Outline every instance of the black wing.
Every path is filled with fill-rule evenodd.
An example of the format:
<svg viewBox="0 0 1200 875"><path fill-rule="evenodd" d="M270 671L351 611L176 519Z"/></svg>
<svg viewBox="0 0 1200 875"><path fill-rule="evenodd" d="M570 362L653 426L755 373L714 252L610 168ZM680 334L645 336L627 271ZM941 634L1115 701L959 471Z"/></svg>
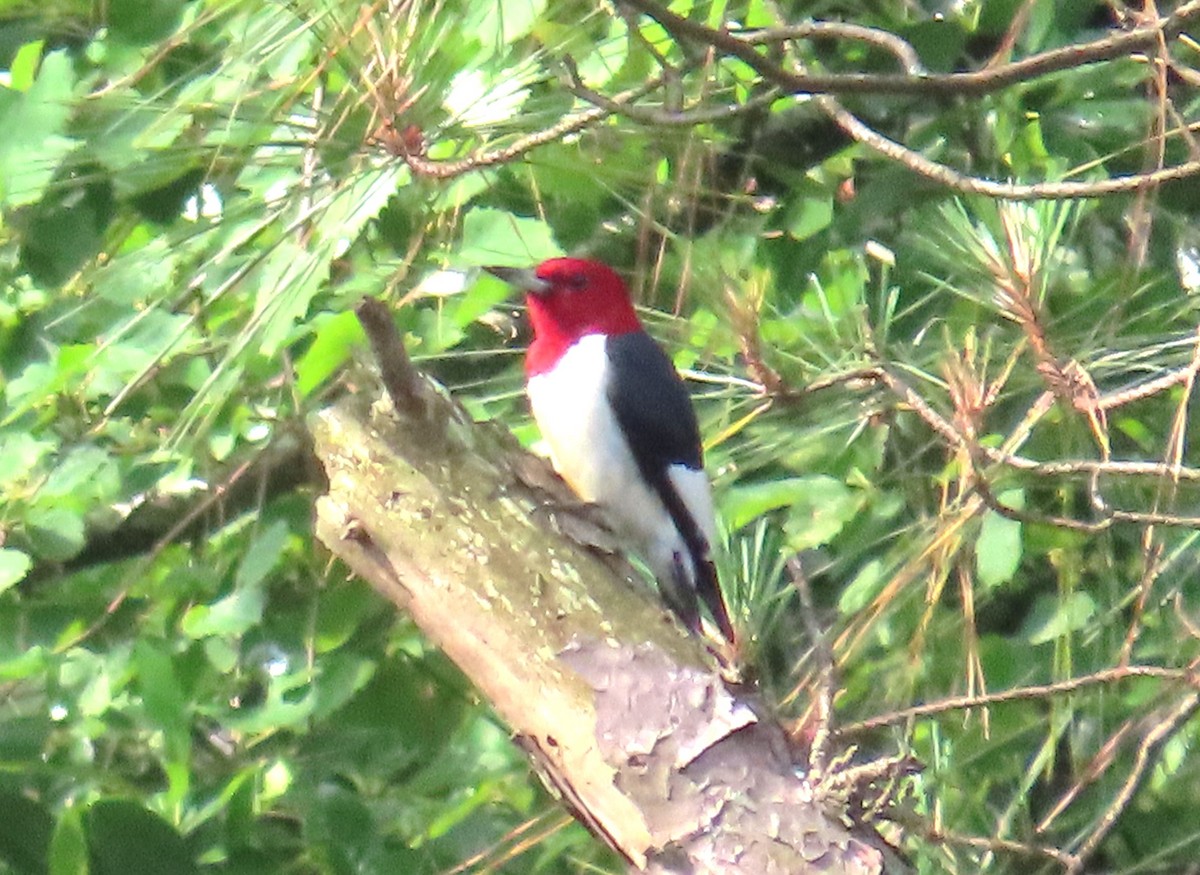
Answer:
<svg viewBox="0 0 1200 875"><path fill-rule="evenodd" d="M643 331L608 337L606 343L610 374L607 396L643 477L655 490L679 532L690 555L694 591L681 580L659 583L676 588L667 602L693 632L699 629L695 600L697 592L708 607L726 639L733 642L733 632L702 529L666 474L669 466L677 463L698 471L703 467L701 444L696 416L686 389L663 349ZM677 579L683 570L676 568Z"/></svg>
<svg viewBox="0 0 1200 875"><path fill-rule="evenodd" d="M697 420L685 387L663 349L643 331L607 337L606 350L609 359L610 377L607 394L618 421L629 442L636 461L645 478L653 483L670 464L681 464L697 470L702 467L702 454Z"/></svg>

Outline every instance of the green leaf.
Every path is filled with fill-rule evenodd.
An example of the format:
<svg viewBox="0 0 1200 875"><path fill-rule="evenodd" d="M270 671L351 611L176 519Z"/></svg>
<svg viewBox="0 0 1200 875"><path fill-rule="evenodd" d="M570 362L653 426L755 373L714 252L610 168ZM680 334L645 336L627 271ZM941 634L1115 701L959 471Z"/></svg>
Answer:
<svg viewBox="0 0 1200 875"><path fill-rule="evenodd" d="M828 502L812 499L808 504L792 506L784 524L784 530L788 537L788 544L794 550L799 551L826 544L839 534L845 525L856 517L863 505L864 499L860 492L847 490L843 493L830 494Z"/></svg>
<svg viewBox="0 0 1200 875"><path fill-rule="evenodd" d="M43 805L19 793L9 790L0 790L0 861L6 862L18 873L36 873L46 871L47 851L53 827L53 818Z"/></svg>
<svg viewBox="0 0 1200 875"><path fill-rule="evenodd" d="M140 209L146 202L142 199L156 192L167 193L175 182L177 188L176 209L164 219L173 218L182 202L201 176L186 162L180 162L174 154L168 159L156 158L154 153L166 149L176 142L194 121L192 114L185 110L160 104L146 104L132 107L112 107L107 114L86 117L95 124L104 126L101 130L87 130L90 135L88 157L103 164L110 172L117 195L124 200L135 200ZM105 102L100 109L109 107Z"/></svg>
<svg viewBox="0 0 1200 875"><path fill-rule="evenodd" d="M185 634L195 639L216 636L241 635L261 622L265 601L264 593L260 587L243 587L209 605L197 605L187 610L181 622L181 627Z"/></svg>
<svg viewBox="0 0 1200 875"><path fill-rule="evenodd" d="M259 354L269 357L276 355L280 347L287 339L295 323L305 315L311 301L324 281L327 265L320 252L292 240L283 240L274 246L264 261L256 283L258 291L255 316L259 342Z"/></svg>
<svg viewBox="0 0 1200 875"><path fill-rule="evenodd" d="M44 57L30 86L25 92L0 89L0 130L5 134L0 139L0 202L10 207L33 203L41 198L57 172L61 162L78 144L65 135L72 111L71 100L75 84L74 66L67 51L55 51Z"/></svg>
<svg viewBox="0 0 1200 875"><path fill-rule="evenodd" d="M852 581L844 590L839 598L838 607L843 615L853 615L860 611L876 596L884 581L883 565L877 558L867 562Z"/></svg>
<svg viewBox="0 0 1200 875"><path fill-rule="evenodd" d="M337 650L351 638L365 620L379 610L379 600L368 587L355 583L328 587L319 592L318 610L314 619L313 642L317 652L322 653Z"/></svg>
<svg viewBox="0 0 1200 875"><path fill-rule="evenodd" d="M463 329L510 298L513 293L512 288L487 274L485 280L468 285L463 294L455 299L452 309L451 317L456 328Z"/></svg>
<svg viewBox="0 0 1200 875"><path fill-rule="evenodd" d="M172 757L179 759L186 756L190 743L190 706L174 668L170 655L163 650L159 644L140 639L135 645L133 651L133 665L136 671L137 684L148 716L162 729Z"/></svg>
<svg viewBox="0 0 1200 875"><path fill-rule="evenodd" d="M260 532L248 548L236 575L235 584L237 588L257 587L275 567L282 556L290 533L286 521L276 520Z"/></svg>
<svg viewBox="0 0 1200 875"><path fill-rule="evenodd" d="M495 180L491 174L478 171L463 174L449 181L439 192L432 205L433 209L439 212L461 209L476 197L489 189Z"/></svg>
<svg viewBox="0 0 1200 875"><path fill-rule="evenodd" d="M342 707L370 681L378 667L376 661L356 657L349 653L332 653L325 661L325 669L316 682L313 706L313 718L318 719L327 718Z"/></svg>
<svg viewBox="0 0 1200 875"><path fill-rule="evenodd" d="M77 364L77 346L72 345L57 349L54 363L43 361L33 361L21 370L20 374L7 385L5 393L10 409L6 424L15 420L24 413L44 403L63 387L64 376L77 377L81 372L67 373L73 364ZM20 464L17 457L7 455L0 464L4 469L15 468ZM57 443L52 444L43 440L35 443L40 446L40 454L45 455L45 448L56 447ZM30 444L17 445L27 451L34 446L33 438L29 437ZM14 444L21 439L14 437ZM9 445L6 438L5 449Z"/></svg>
<svg viewBox="0 0 1200 875"><path fill-rule="evenodd" d="M58 171L38 203L23 213L20 253L20 264L35 281L49 287L67 282L74 273L95 257L102 245L104 233L116 210L110 179L93 166Z"/></svg>
<svg viewBox="0 0 1200 875"><path fill-rule="evenodd" d="M450 737L461 722L467 709L462 698L462 691L447 683L435 683L433 679L445 669L443 657L435 656L421 661L399 657L391 658L380 664L370 680L339 713L341 721L356 727L368 727L387 732L402 749L412 751L421 756L431 755L443 739ZM420 707L413 707L413 703L420 703Z"/></svg>
<svg viewBox="0 0 1200 875"><path fill-rule="evenodd" d="M454 77L444 101L445 107L458 123L467 127L479 127L504 123L520 112L529 95L528 89L516 87L511 82L502 82L478 69L464 69Z"/></svg>
<svg viewBox="0 0 1200 875"><path fill-rule="evenodd" d="M39 499L44 496L85 495L90 498L112 495L116 493L120 486L119 472L113 459L103 450L95 446L84 446L70 452L50 474L39 493Z"/></svg>
<svg viewBox="0 0 1200 875"><path fill-rule="evenodd" d="M783 508L789 510L783 527L789 536L789 546L798 551L827 543L861 510L864 498L862 493L831 477L815 475L766 482L730 489L720 504L730 530L737 530L766 513Z"/></svg>
<svg viewBox="0 0 1200 875"><path fill-rule="evenodd" d="M348 360L353 349L364 344L364 333L355 313L350 310L335 314L323 314L312 321L317 331L313 342L296 363L296 386L302 397L307 397L333 375Z"/></svg>
<svg viewBox="0 0 1200 875"><path fill-rule="evenodd" d="M179 25L184 6L184 0L108 0L107 8L109 25L115 37L133 44L144 44L159 41L170 35Z"/></svg>
<svg viewBox="0 0 1200 875"><path fill-rule="evenodd" d="M528 32L546 8L546 0L520 0L520 2L467 4L460 26L460 34L464 37L475 37L485 45L505 46Z"/></svg>
<svg viewBox="0 0 1200 875"><path fill-rule="evenodd" d="M1023 635L1030 644L1035 645L1049 643L1086 627L1096 612L1095 600L1088 593L1076 592L1064 598L1048 596L1038 598L1023 628Z"/></svg>
<svg viewBox="0 0 1200 875"><path fill-rule="evenodd" d="M767 513L802 499L805 481L797 479L772 481L746 486L736 486L728 490L722 497L720 503L722 515L729 529L734 532Z"/></svg>
<svg viewBox="0 0 1200 875"><path fill-rule="evenodd" d="M295 323L305 316L314 297L328 278L330 261L341 255L371 219L383 209L396 187L398 168L390 168L362 174L337 190L337 195L319 212L314 234L302 243L292 239L277 242L265 259L258 283L255 319L260 354L270 357L288 340Z"/></svg>
<svg viewBox="0 0 1200 875"><path fill-rule="evenodd" d="M990 510L984 514L976 544L976 570L979 581L988 589L1010 581L1020 565L1022 557L1022 524ZM997 499L1002 505L1020 510L1024 507L1024 490L1009 490L998 495Z"/></svg>
<svg viewBox="0 0 1200 875"><path fill-rule="evenodd" d="M18 478L24 479L30 475L43 459L57 448L57 442L37 439L25 432L4 434L0 439L0 482L9 488ZM13 399L13 383L8 386L10 403Z"/></svg>
<svg viewBox="0 0 1200 875"><path fill-rule="evenodd" d="M0 661L0 680L7 681L30 678L45 671L48 664L47 651L39 644L22 651L15 657L7 661Z"/></svg>
<svg viewBox="0 0 1200 875"><path fill-rule="evenodd" d="M251 706L242 708L226 719L229 727L239 732L254 734L273 731L280 728L303 728L317 709L319 697L312 685L306 683L307 673L290 673L280 678L271 678L267 685L265 697Z"/></svg>
<svg viewBox="0 0 1200 875"><path fill-rule="evenodd" d="M831 197L809 197L801 198L788 209L786 229L789 236L796 240L806 240L829 226L833 218L833 203Z"/></svg>
<svg viewBox="0 0 1200 875"><path fill-rule="evenodd" d="M80 809L70 806L61 813L50 841L48 875L90 875L87 844Z"/></svg>
<svg viewBox="0 0 1200 875"><path fill-rule="evenodd" d="M186 875L197 872L194 860L181 836L166 821L135 802L124 800L100 800L87 810L84 821L92 865L89 875Z"/></svg>
<svg viewBox="0 0 1200 875"><path fill-rule="evenodd" d="M0 593L22 580L28 572L32 562L31 558L22 551L6 547L0 549Z"/></svg>
<svg viewBox="0 0 1200 875"><path fill-rule="evenodd" d="M467 212L463 225L463 237L458 260L461 264L476 266L498 265L503 266L528 266L564 253L555 242L549 225L538 219L519 217L508 212L491 208L476 208Z"/></svg>
<svg viewBox="0 0 1200 875"><path fill-rule="evenodd" d="M240 654L237 648L224 638L214 637L207 637L203 643L205 655L216 671L222 674L228 674L234 671L238 664ZM185 614L185 622L187 618Z"/></svg>
<svg viewBox="0 0 1200 875"><path fill-rule="evenodd" d="M44 47L44 40L35 40L22 45L13 56L10 66L10 88L16 92L26 92L31 88L36 78Z"/></svg>
<svg viewBox="0 0 1200 875"><path fill-rule="evenodd" d="M26 516L25 525L33 552L40 557L53 561L64 561L73 557L82 549L85 543L85 527L82 515L77 512L63 508L48 507L50 508L33 507Z"/></svg>
<svg viewBox="0 0 1200 875"><path fill-rule="evenodd" d="M732 488L725 493L721 501L722 514L730 530L739 529L768 512L806 501L808 496L813 493L846 490L843 485L827 477L812 476L769 481Z"/></svg>
<svg viewBox="0 0 1200 875"><path fill-rule="evenodd" d="M230 636L243 634L261 622L266 601L263 582L281 559L289 537L289 528L283 520L277 520L265 528L247 548L235 577L233 592L209 605L198 605L189 609L183 617L182 628L187 635L196 639L212 636Z"/></svg>
<svg viewBox="0 0 1200 875"><path fill-rule="evenodd" d="M322 789L313 810L313 821L308 825L330 844L336 858L340 858L343 863L334 870L355 871L361 868L356 859L365 853L365 849L373 842L377 840L374 816L361 797L345 788L332 784Z"/></svg>

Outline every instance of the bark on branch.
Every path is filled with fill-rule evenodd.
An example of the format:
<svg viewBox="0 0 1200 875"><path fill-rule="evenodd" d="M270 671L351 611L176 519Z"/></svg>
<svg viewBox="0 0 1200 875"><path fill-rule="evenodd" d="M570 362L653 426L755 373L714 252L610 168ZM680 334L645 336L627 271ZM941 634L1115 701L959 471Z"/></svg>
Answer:
<svg viewBox="0 0 1200 875"><path fill-rule="evenodd" d="M590 531L588 518L546 506L560 500L542 488L546 466L523 453L506 430L474 422L451 400L420 376L416 386L405 376L408 406L421 415L403 418L386 399L350 396L319 415L314 425L316 451L327 471L330 492L318 501L317 535L353 569L408 613L475 683L576 816L640 870L667 873L892 873L906 869L877 837L847 830L799 772L782 730L749 695L725 684L713 656L672 622L655 597L562 532ZM368 314L373 344L394 356L399 348ZM385 373L416 374L404 363L385 362Z"/></svg>

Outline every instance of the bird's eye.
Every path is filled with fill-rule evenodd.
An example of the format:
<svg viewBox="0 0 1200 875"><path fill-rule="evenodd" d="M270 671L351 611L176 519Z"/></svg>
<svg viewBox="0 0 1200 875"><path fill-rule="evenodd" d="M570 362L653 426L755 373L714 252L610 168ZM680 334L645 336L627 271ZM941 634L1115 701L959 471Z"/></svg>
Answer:
<svg viewBox="0 0 1200 875"><path fill-rule="evenodd" d="M567 285L569 289L576 291L582 291L588 286L588 280L586 276L582 274L575 274L568 278Z"/></svg>

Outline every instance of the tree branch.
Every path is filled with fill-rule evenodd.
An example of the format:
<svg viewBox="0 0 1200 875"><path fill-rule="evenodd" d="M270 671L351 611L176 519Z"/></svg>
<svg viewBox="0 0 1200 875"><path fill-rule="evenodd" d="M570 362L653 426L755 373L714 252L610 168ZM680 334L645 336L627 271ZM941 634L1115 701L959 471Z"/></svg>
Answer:
<svg viewBox="0 0 1200 875"><path fill-rule="evenodd" d="M769 84L784 93L814 95L815 103L849 138L939 184L961 192L1011 200L1074 199L1143 191L1158 185L1200 174L1200 159L1098 181L1067 181L1024 184L1003 182L969 175L933 160L876 131L842 106L835 95L849 94L977 97L1051 74L1111 60L1152 48L1165 51L1166 40L1179 34L1187 24L1200 16L1200 0L1190 0L1168 16L1156 17L1147 24L1088 42L1057 48L1006 64L990 64L979 70L935 75L925 72L909 43L882 30L817 21L777 28L742 32L724 27L714 28L673 12L654 0L621 0L626 5L651 18L681 42L698 43L748 64ZM810 37L854 39L874 44L892 53L907 70L900 74L841 73L813 73L788 67L759 48ZM575 84L574 93L605 111L646 118L647 110L621 98L606 99ZM714 111L697 107L680 117L670 117L671 124L695 124L714 115Z"/></svg>
<svg viewBox="0 0 1200 875"><path fill-rule="evenodd" d="M675 37L705 44L743 61L768 81L791 93L820 94L889 94L977 96L994 92L1020 82L1028 82L1046 75L1124 56L1132 52L1155 46L1159 41L1176 35L1192 20L1200 16L1200 0L1185 3L1171 14L1144 26L1117 33L1086 43L1071 45L1037 54L1017 61L968 72L944 74L818 74L786 70L757 50L757 44L766 41L761 30L743 34L727 29L714 29L673 12L653 0L620 0L655 20ZM796 35L818 35L820 29L813 27L813 34L800 31ZM792 38L788 31L782 31L778 39Z"/></svg>
<svg viewBox="0 0 1200 875"><path fill-rule="evenodd" d="M349 397L319 415L314 428L316 450L327 470L330 492L317 502L317 536L380 592L410 613L421 628L471 678L579 819L635 866L654 872L904 872L878 837L852 833L825 812L812 787L798 774L782 730L744 690L727 685L711 655L674 623L648 589L619 576L583 548L541 522L548 517L561 531L567 512L546 507L547 496L520 474L528 462L509 433L495 426L474 424L452 401L426 384L420 392L430 413L418 424L368 397ZM369 332L378 349L396 349L374 326ZM446 424L436 439L429 439L429 422Z"/></svg>
<svg viewBox="0 0 1200 875"><path fill-rule="evenodd" d="M823 96L816 98L817 105L852 139L922 176L958 191L1009 200L1064 199L1085 198L1132 192L1143 188L1200 174L1200 159L1148 172L1124 175L1103 180L1050 182L1028 184L1006 183L968 175L928 158L874 130L848 111L834 97Z"/></svg>
<svg viewBox="0 0 1200 875"><path fill-rule="evenodd" d="M62 573L72 573L96 566L143 556L152 556L171 543L186 542L202 538L226 522L237 518L277 496L306 487L320 487L321 475L306 434L294 428L281 433L266 447L231 470L210 478L210 484L187 492L139 497L139 503L114 527L88 529L86 543L79 553L63 563L42 561L33 567L25 579L26 586Z"/></svg>
<svg viewBox="0 0 1200 875"><path fill-rule="evenodd" d="M1094 686L1112 686L1131 678L1153 678L1195 689L1200 687L1200 676L1191 669L1179 669L1150 665L1122 665L1058 682L1016 688L989 693L956 696L890 712L842 727L835 734L840 737L847 737L884 727L939 715L952 711L963 711L991 705L1020 701L1044 699L1052 696L1070 694Z"/></svg>

